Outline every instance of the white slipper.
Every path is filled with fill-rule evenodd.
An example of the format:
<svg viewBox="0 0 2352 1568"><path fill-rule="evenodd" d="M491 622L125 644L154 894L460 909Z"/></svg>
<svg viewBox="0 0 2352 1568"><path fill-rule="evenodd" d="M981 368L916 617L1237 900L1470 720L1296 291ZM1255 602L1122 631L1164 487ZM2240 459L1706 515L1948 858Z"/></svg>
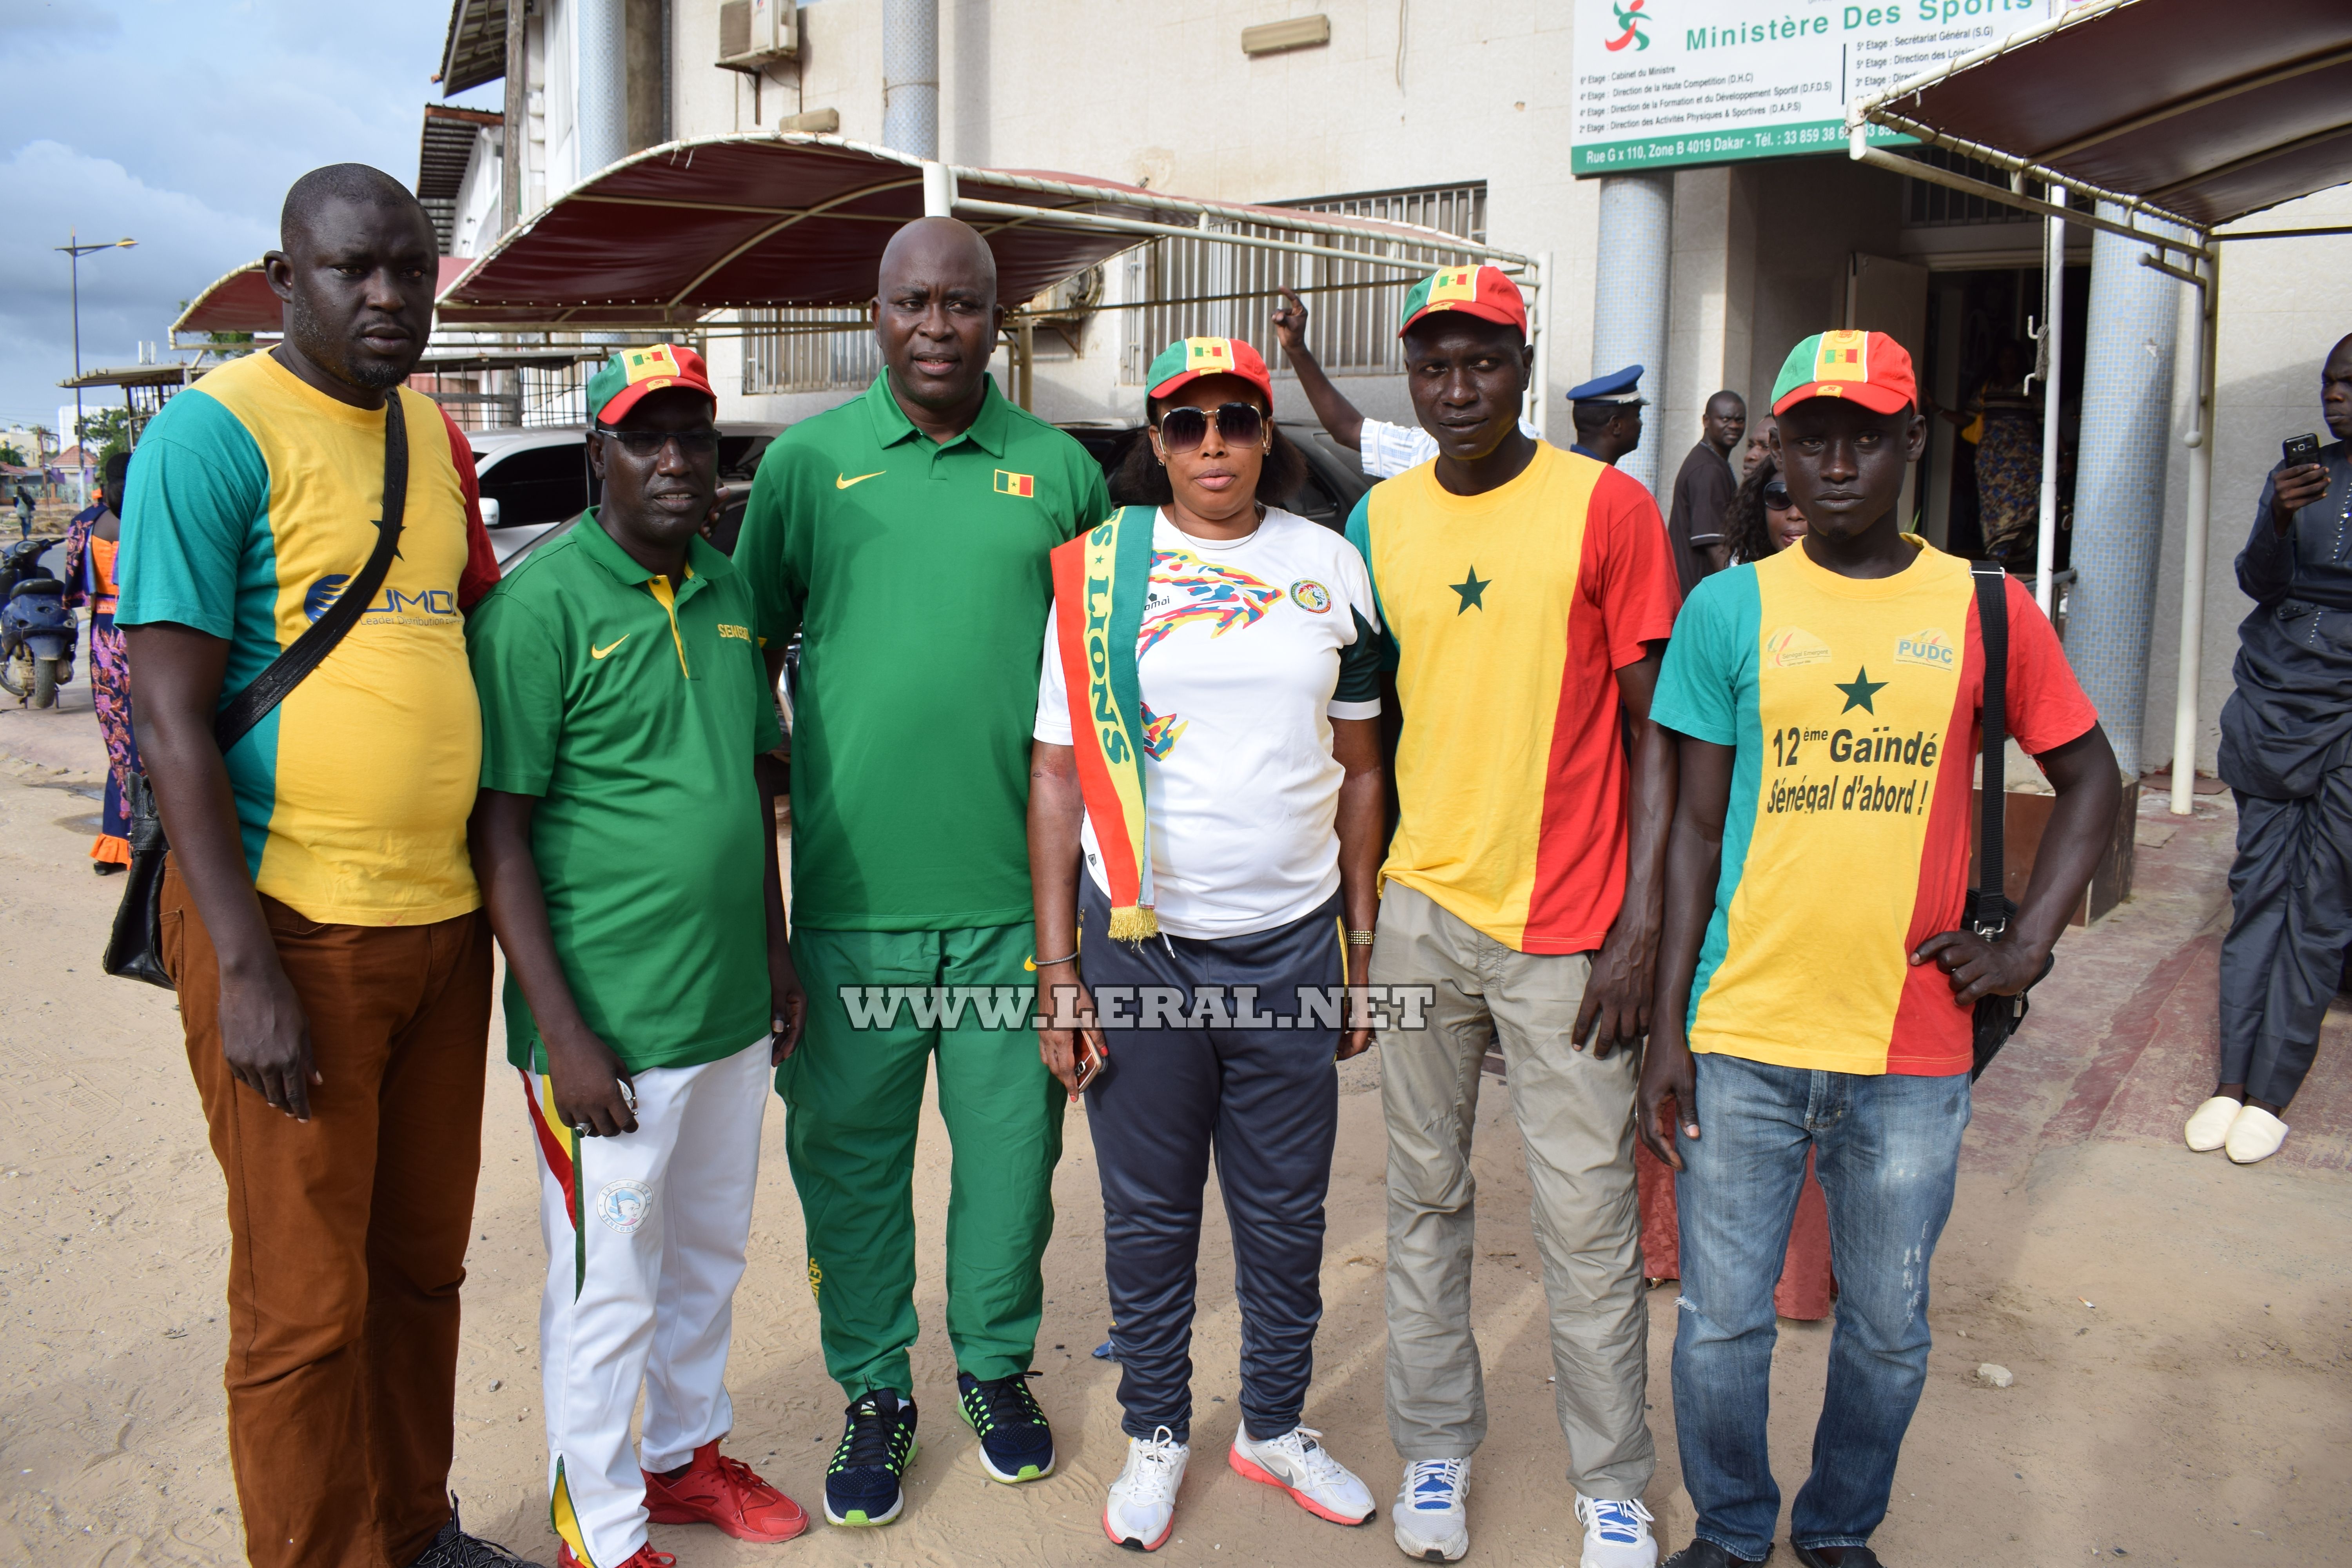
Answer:
<svg viewBox="0 0 2352 1568"><path fill-rule="evenodd" d="M2242 1165L2258 1163L2279 1152L2290 1130L2287 1124L2271 1113L2251 1105L2242 1108L2232 1120L2225 1144L2230 1160Z"/></svg>
<svg viewBox="0 0 2352 1568"><path fill-rule="evenodd" d="M2188 1120L2185 1130L2186 1147L2194 1152L2204 1152L2216 1151L2223 1148L2232 1121L2242 1108L2242 1101L2222 1096L2215 1096L2202 1102Z"/></svg>

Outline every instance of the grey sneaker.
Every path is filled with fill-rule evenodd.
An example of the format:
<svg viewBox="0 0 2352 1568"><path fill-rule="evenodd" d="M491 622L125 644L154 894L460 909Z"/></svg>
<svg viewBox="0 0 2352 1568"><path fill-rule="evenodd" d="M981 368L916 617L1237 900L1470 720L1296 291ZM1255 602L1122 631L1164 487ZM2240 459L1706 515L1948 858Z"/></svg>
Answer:
<svg viewBox="0 0 2352 1568"><path fill-rule="evenodd" d="M461 1528L457 1498L453 1493L451 1517L433 1541L413 1564L413 1568L543 1568L542 1564L523 1558L493 1542L466 1533Z"/></svg>

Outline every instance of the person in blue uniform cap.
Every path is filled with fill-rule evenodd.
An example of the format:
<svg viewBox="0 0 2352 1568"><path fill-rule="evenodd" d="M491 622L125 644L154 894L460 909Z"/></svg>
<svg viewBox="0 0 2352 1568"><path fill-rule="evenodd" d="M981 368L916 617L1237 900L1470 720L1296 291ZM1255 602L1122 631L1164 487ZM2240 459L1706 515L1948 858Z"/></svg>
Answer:
<svg viewBox="0 0 2352 1568"><path fill-rule="evenodd" d="M1567 392L1577 437L1570 450L1612 466L1639 446L1643 432L1643 398L1637 387L1645 367L1636 363L1583 383Z"/></svg>

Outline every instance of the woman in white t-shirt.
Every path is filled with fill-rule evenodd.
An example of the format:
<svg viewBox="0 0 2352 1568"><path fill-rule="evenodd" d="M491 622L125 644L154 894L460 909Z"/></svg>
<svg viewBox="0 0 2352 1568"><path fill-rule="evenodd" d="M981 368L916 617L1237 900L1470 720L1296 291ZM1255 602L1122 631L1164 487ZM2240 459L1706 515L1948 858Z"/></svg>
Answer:
<svg viewBox="0 0 2352 1568"><path fill-rule="evenodd" d="M1121 482L1160 505L1132 508L1055 552L1056 605L1046 633L1028 813L1041 1004L1062 1026L1040 1030L1045 1061L1087 1105L1105 1202L1105 1250L1129 1451L1103 1515L1111 1540L1147 1552L1167 1540L1188 1451L1193 1279L1206 1173L1213 1157L1232 1227L1242 1320L1241 1415L1229 1462L1245 1477L1280 1487L1317 1516L1352 1525L1372 1515L1371 1494L1300 1425L1318 1318L1325 1200L1337 1122L1336 1062L1367 1047L1369 1027L1341 1028L1342 986L1365 984L1386 808L1378 723L1379 617L1363 560L1343 536L1272 505L1302 478L1303 460L1273 426L1271 380L1258 353L1240 340L1192 338L1174 343L1151 364L1148 439L1138 444Z"/></svg>

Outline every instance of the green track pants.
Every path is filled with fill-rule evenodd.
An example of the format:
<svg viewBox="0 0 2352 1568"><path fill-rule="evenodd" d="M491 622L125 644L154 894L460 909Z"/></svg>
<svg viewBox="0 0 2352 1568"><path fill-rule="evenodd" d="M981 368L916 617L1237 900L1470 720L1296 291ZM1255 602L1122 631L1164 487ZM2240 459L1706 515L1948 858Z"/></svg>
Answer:
<svg viewBox="0 0 2352 1568"><path fill-rule="evenodd" d="M793 953L810 1002L804 1038L776 1076L787 1109L787 1152L802 1205L826 1368L852 1401L878 1387L912 1393L908 1351L918 1336L912 1173L926 1075L937 1053L940 1104L953 1153L946 1230L947 1329L959 1369L982 1380L1016 1374L1032 1366L1042 1306L1041 1258L1053 1227L1051 1177L1061 1151L1064 1093L1041 1063L1031 1019L1034 977L1026 968L1032 928L1023 925L935 931L795 931ZM1018 987L1018 1008L998 989L993 1020L972 1000L952 1020L931 1011L931 999L902 996L886 1023L877 1016L898 987Z"/></svg>

